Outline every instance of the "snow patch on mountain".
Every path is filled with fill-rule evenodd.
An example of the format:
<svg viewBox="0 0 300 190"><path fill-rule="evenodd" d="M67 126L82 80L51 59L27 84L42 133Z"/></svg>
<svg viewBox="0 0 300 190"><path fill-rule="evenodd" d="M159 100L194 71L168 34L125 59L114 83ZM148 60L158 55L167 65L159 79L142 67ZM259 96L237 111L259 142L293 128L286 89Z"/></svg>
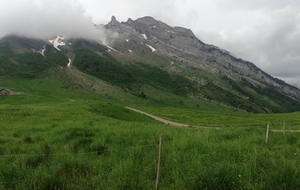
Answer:
<svg viewBox="0 0 300 190"><path fill-rule="evenodd" d="M71 68L71 60L72 59L68 58L69 61L67 65L68 68Z"/></svg>
<svg viewBox="0 0 300 190"><path fill-rule="evenodd" d="M53 40L49 40L49 41L53 46L55 48L59 51L62 51L57 47L62 46L66 45L64 41L63 43L63 41L65 38L61 36L57 36L57 38Z"/></svg>
<svg viewBox="0 0 300 190"><path fill-rule="evenodd" d="M45 50L46 50L46 46L44 45L42 50L38 51L44 56Z"/></svg>
<svg viewBox="0 0 300 190"><path fill-rule="evenodd" d="M147 34L140 34L144 37L143 38L147 40L148 39L146 35Z"/></svg>
<svg viewBox="0 0 300 190"><path fill-rule="evenodd" d="M147 44L144 45L148 46L152 51L153 52L157 50L151 46Z"/></svg>
<svg viewBox="0 0 300 190"><path fill-rule="evenodd" d="M117 51L117 50L108 45L104 43L102 44L104 45L108 48L108 52L110 52L110 50Z"/></svg>
<svg viewBox="0 0 300 190"><path fill-rule="evenodd" d="M165 30L166 32L171 33L175 33L175 32L167 30Z"/></svg>

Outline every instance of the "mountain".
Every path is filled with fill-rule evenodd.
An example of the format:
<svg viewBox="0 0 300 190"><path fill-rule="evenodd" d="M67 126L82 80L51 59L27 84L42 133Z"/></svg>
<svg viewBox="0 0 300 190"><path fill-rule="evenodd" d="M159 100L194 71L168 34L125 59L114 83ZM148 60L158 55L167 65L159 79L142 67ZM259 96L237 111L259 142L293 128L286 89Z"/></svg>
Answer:
<svg viewBox="0 0 300 190"><path fill-rule="evenodd" d="M228 52L215 46L204 43L197 38L190 29L179 27L172 27L151 17L145 17L135 20L129 19L125 22L118 22L114 16L108 24L95 26L106 31L106 42L101 42L83 39L75 39L61 36L57 36L50 39L35 39L11 35L4 37L0 40L0 78L20 78L28 79L43 78L53 68L59 69L55 73L61 72L62 81L69 81L63 86L67 88L77 86L78 88L87 90L91 92L112 97L125 103L134 99L138 101L150 104L164 104L181 106L183 104L195 105L208 104L235 109L245 110L251 112L288 112L300 110L300 90L286 83L267 74L252 63L233 56Z"/></svg>
<svg viewBox="0 0 300 190"><path fill-rule="evenodd" d="M180 27L172 27L151 17L146 17L140 18L134 21L130 19L125 22L120 23L113 16L112 19L105 27L111 33L116 31L119 35L117 39L113 38L108 40L113 48L129 56L133 57L135 61L139 61L140 57L147 55L148 60L156 60L163 59L169 65L167 69L176 73L184 73L184 76L198 85L202 95L210 99L221 101L233 96L235 100L245 101L250 103L254 107L258 106L263 109L263 103L258 101L265 99L269 99L271 103L279 104L276 106L282 106L287 103L279 101L284 97L298 102L300 99L300 93L299 89L269 75L250 62L237 58L228 52L212 45L206 44L201 41L195 36L191 30ZM213 95L202 90L218 92Z"/></svg>

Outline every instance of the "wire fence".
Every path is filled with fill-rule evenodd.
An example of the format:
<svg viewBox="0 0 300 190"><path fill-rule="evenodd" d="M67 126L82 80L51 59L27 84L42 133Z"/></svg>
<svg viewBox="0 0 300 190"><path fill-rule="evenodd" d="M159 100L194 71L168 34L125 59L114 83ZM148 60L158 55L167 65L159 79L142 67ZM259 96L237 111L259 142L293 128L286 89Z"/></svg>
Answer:
<svg viewBox="0 0 300 190"><path fill-rule="evenodd" d="M83 152L71 153L73 152L67 153L52 153L46 154L48 153L36 154L4 154L0 155L0 158L19 157L27 157L48 156L53 156L53 157L57 156L57 157L61 156L63 157L81 155L99 155L99 151L86 151L88 152ZM158 141L152 143L140 145L132 146L124 148L108 149L101 151L101 155L102 154L109 152L119 152L123 151L139 149L149 147L153 147L153 151L157 151L157 150L159 146ZM5 186L16 187L17 184L23 183L23 181L18 179L13 182L12 181L6 182L4 178L2 180L0 177L0 185ZM165 147L170 145L172 146L176 146L176 142L180 142L183 140L179 139L173 139L173 140L165 142L163 146ZM190 157L199 156L204 157L200 155L202 154L196 150L195 152L193 151L187 155ZM168 161L169 160L173 159L172 154L167 157ZM215 154L212 151L211 155ZM166 157L164 156L163 156L165 161ZM159 183L159 180L158 182L155 183ZM159 173L158 176L160 175Z"/></svg>
<svg viewBox="0 0 300 190"><path fill-rule="evenodd" d="M11 157L27 157L46 156L65 156L84 155L97 155L106 153L111 152L119 152L128 150L132 150L145 147L151 147L151 146L156 148L158 146L158 142L155 143L134 146L133 146L125 148L115 149L106 149L95 151L78 152L62 153L43 153L39 154L35 153L31 154L0 154L0 158ZM282 133L289 132L296 133L300 133L300 130L287 130L286 128L282 128L284 129L278 130L273 129L267 130L266 134L267 136L269 132L278 132ZM266 130L266 128L261 126L250 127L248 126L241 126L236 128L253 128L261 130ZM204 127L198 126L199 128L197 129L227 129L231 127L226 127L222 128L218 127ZM176 142L180 142L180 140L174 140L170 141L164 142L164 146ZM196 126L191 126L196 128L198 127ZM231 128L235 128L237 127L233 127Z"/></svg>
<svg viewBox="0 0 300 190"><path fill-rule="evenodd" d="M150 144L134 146L126 148L118 149L107 150L93 151L82 152L72 153L52 153L46 154L48 153L38 154L4 154L0 155L0 159L2 157L27 157L44 156L65 156L82 155L88 155L99 154L100 151L102 154L108 152L120 152L126 150L132 150L140 148L154 146L156 147L157 146L157 142L156 144L152 143L154 144Z"/></svg>

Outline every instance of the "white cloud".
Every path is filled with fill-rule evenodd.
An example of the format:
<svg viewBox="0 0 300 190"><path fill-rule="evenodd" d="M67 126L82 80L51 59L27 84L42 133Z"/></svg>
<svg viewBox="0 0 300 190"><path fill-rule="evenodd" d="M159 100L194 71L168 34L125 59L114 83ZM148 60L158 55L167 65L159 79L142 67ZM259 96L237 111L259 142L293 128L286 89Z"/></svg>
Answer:
<svg viewBox="0 0 300 190"><path fill-rule="evenodd" d="M102 38L103 36L99 30L96 30L91 21L91 18L84 16L84 8L81 4L74 0L12 0L8 1L0 0L2 1L0 9L0 37L11 33L33 37L51 37L54 35L62 35L70 37L80 37L96 39Z"/></svg>

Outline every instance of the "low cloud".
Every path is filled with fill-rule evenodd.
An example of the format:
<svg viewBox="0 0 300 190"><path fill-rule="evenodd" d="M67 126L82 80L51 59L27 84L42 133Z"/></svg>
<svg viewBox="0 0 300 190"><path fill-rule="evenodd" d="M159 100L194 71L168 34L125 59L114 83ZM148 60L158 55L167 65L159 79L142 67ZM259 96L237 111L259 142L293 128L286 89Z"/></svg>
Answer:
<svg viewBox="0 0 300 190"><path fill-rule="evenodd" d="M85 38L104 41L104 35L103 31L96 29L92 22L91 18L84 15L85 11L81 4L74 0L12 0L8 1L0 0L2 5L0 8L0 38L9 34L15 34L30 37L38 37L40 38L51 37L55 35L61 35L69 37L81 38Z"/></svg>

